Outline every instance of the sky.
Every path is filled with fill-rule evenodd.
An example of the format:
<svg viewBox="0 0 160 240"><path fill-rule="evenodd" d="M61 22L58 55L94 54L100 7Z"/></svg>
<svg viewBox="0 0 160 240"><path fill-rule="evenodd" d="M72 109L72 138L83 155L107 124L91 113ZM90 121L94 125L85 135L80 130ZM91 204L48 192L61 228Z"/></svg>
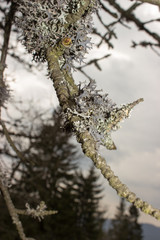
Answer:
<svg viewBox="0 0 160 240"><path fill-rule="evenodd" d="M160 57L155 54L152 50L139 47L136 49L130 48L132 40L143 40L147 37L141 32L136 30L135 26L132 24L130 30L121 26L115 28L118 36L118 40L114 40L115 49L109 50L104 44L98 49L94 47L89 53L86 60L103 56L109 53L113 54L109 58L100 61L100 65L103 71L99 71L91 66L84 70L97 81L97 89L102 89L104 93L109 93L109 97L118 105L131 102L142 97L144 101L135 107L131 114L131 117L123 122L120 129L111 135L117 147L117 151L109 151L101 146L100 152L105 158L107 162L115 173L123 183L127 184L131 191L135 192L137 196L152 204L155 208L160 208L160 140L160 113L159 109L160 97L159 91L160 87L159 77L160 79ZM10 78L10 86L12 90L12 97L11 101L18 97L25 101L32 98L36 106L43 108L56 108L58 101L51 82L46 75L45 66L43 71L36 70L34 74L25 71L21 65L13 65L11 59L8 59L8 78ZM106 180L101 177L100 181L103 183L105 196L102 202L102 208L107 209L107 215L109 218L113 217L120 200L115 191L108 184ZM160 13L158 7L145 4L138 12L139 16L144 19L150 19L150 17L159 17ZM151 223L160 227L160 222L149 216L141 213L140 222ZM91 164L91 159L83 158L80 166L85 170ZM74 76L77 82L86 80L83 75L75 71ZM156 24L152 24L152 28L159 31L160 27ZM122 5L128 4L128 0L121 0ZM94 17L96 27L101 27ZM91 42L96 42L97 38L93 37ZM11 81L14 75L15 81Z"/></svg>

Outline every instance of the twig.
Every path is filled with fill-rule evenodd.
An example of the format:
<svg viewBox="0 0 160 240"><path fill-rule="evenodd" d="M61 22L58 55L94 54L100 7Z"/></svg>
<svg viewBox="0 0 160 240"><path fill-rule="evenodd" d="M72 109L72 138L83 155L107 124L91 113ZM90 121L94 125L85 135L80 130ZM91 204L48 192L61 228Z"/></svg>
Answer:
<svg viewBox="0 0 160 240"><path fill-rule="evenodd" d="M144 3L148 3L159 6L160 8L160 0L137 0L143 2Z"/></svg>
<svg viewBox="0 0 160 240"><path fill-rule="evenodd" d="M39 205L36 208L36 209L30 207L30 206L27 202L26 204L26 208L25 210L17 209L16 210L16 211L18 214L30 216L34 218L38 218L39 221L41 221L44 217L45 216L53 215L58 213L58 211L54 210L46 210L47 207L44 201L41 201Z"/></svg>
<svg viewBox="0 0 160 240"><path fill-rule="evenodd" d="M14 153L15 151L17 155L21 160L22 162L26 163L26 160L21 152L18 150L10 136L8 131L6 127L4 122L1 120L0 121L1 126L2 124L3 131L5 135L7 140L11 147L14 151Z"/></svg>
<svg viewBox="0 0 160 240"><path fill-rule="evenodd" d="M93 64L95 65L95 67L99 68L97 69L101 71L101 68L98 62L101 60L102 60L111 56L111 54L108 54L102 57L98 58L96 58L94 59L89 61L83 65L79 67L75 68L80 71L81 71L81 69L90 65Z"/></svg>
<svg viewBox="0 0 160 240"><path fill-rule="evenodd" d="M117 11L121 14L121 18L123 18L127 20L125 21L130 21L134 22L139 29L145 31L145 32L159 43L160 43L160 37L157 33L153 32L152 32L147 28L143 25L146 25L138 19L133 13L134 12L130 13L130 11L124 10L116 1L112 0L107 0L108 3L116 9L117 9ZM160 0L156 0L159 2L160 2Z"/></svg>
<svg viewBox="0 0 160 240"><path fill-rule="evenodd" d="M9 192L7 188L3 183L2 179L0 177L0 188L3 194L4 199L6 203L7 207L13 222L16 226L18 233L21 239L22 240L36 240L32 238L27 238L25 235L23 227L18 215L15 207L11 199Z"/></svg>

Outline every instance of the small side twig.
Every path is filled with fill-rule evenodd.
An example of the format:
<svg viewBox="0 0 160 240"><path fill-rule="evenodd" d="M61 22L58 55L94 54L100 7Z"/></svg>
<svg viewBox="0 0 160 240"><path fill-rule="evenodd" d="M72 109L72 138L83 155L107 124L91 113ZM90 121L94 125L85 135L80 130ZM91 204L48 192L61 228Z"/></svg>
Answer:
<svg viewBox="0 0 160 240"><path fill-rule="evenodd" d="M14 151L17 155L20 160L25 163L27 162L27 161L21 152L19 151L11 138L9 133L4 122L1 120L0 121L1 126L2 124L3 131L9 144Z"/></svg>
<svg viewBox="0 0 160 240"><path fill-rule="evenodd" d="M25 210L17 209L16 210L17 213L21 215L25 215L30 216L34 218L38 218L39 222L40 221L44 218L44 216L54 215L52 214L56 214L59 212L55 210L46 210L47 206L46 206L45 202L41 201L39 205L36 208L36 209L30 207L30 206L27 202L26 204L26 208Z"/></svg>

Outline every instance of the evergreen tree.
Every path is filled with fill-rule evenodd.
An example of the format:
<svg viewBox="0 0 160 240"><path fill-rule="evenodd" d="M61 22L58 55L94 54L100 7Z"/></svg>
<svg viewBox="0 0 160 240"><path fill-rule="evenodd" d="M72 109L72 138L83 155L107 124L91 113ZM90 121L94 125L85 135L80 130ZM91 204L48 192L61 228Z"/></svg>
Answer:
<svg viewBox="0 0 160 240"><path fill-rule="evenodd" d="M76 160L77 162L78 158L76 147L70 142L71 135L67 133L63 130L63 123L61 114L58 110L58 112L54 112L53 116L47 124L43 124L36 141L31 140L31 144L30 151L28 155L28 159L35 162L34 166L27 165L21 174L21 183L23 180L29 192L32 191L35 193L37 188L39 195L39 200L44 198L44 190L48 190L45 194L49 193L48 197L45 197L47 199L46 203L50 205L50 198L61 192L63 188L65 188L67 184L71 183L73 179L73 171L75 171L77 167Z"/></svg>
<svg viewBox="0 0 160 240"><path fill-rule="evenodd" d="M138 222L139 212L137 208L133 205L131 205L129 209L129 213L130 227L130 235L132 240L141 240L143 239L142 232L142 228L140 224Z"/></svg>
<svg viewBox="0 0 160 240"><path fill-rule="evenodd" d="M111 223L112 225L111 230L110 228L107 234L107 240L142 240L142 231L141 226L138 222L139 213L135 206L133 204L129 209L129 214L126 213L126 208L125 203L123 198L120 203L120 206L117 208L118 210L115 216L115 220L114 218Z"/></svg>
<svg viewBox="0 0 160 240"><path fill-rule="evenodd" d="M98 209L99 205L99 201L101 198L100 194L102 190L100 186L97 182L98 178L92 168L86 177L81 173L76 173L77 165L74 158L78 159L75 146L70 143L70 135L63 131L62 126L62 119L59 112L55 112L52 118L42 125L36 138L27 138L30 142L29 153L24 154L28 161L33 160L35 165L26 164L19 164L17 174L18 172L19 177L14 186L12 186L11 193L16 206L24 208L25 202L29 203L31 207L35 207L42 200L47 204L48 209L54 209L59 212L55 215L46 217L42 222L23 216L21 217L24 224L25 233L40 240L71 240L69 239L78 240L101 240L103 219L102 214ZM9 232L5 231L1 232L1 240L11 239L12 240L17 240L17 234L12 223L8 222L9 214L6 223L14 233L10 239L8 236ZM1 214L0 219L0 223L3 222L3 229L7 229L4 223L4 218ZM3 208L4 216L6 216L6 209Z"/></svg>
<svg viewBox="0 0 160 240"><path fill-rule="evenodd" d="M99 202L102 197L101 192L102 194L102 189L101 185L97 182L99 178L96 174L96 173L93 167L92 167L86 177L81 173L80 172L77 176L77 191L76 191L78 207L77 211L78 215L78 222L79 236L83 236L82 237L77 239L81 239L88 240L90 239L95 240L101 240L103 235L102 226L104 222L103 213L99 208Z"/></svg>
<svg viewBox="0 0 160 240"><path fill-rule="evenodd" d="M123 198L120 203L120 206L117 207L117 212L115 216L115 219L112 220L112 228L109 230L108 235L109 240L127 240L129 238L125 238L128 234L128 224L129 224L127 215L125 213L126 208L125 207L125 203Z"/></svg>
<svg viewBox="0 0 160 240"><path fill-rule="evenodd" d="M29 145L29 153L25 152L25 158L28 162L19 164L19 161L14 168L15 170L17 166L16 174L13 176L19 176L14 178L14 183L10 191L12 195L12 198L18 208L24 209L25 204L29 203L31 207L36 207L41 201L45 202L49 209L55 209L60 212L56 216L63 215L63 211L59 211L61 206L66 205L65 208L70 210L68 205L70 199L70 204L72 203L68 193L68 198L62 197L72 183L74 178L74 173L77 167L76 159L78 159L77 151L75 145L72 144L70 140L71 135L66 133L63 129L63 124L62 117L59 111L53 113L53 116L48 121L44 121L39 130L36 136L36 140L28 135L28 140L24 139L16 143L23 145L26 143ZM36 219L36 220L29 219L25 216L21 217L24 223L25 230L39 239L43 239L52 240L54 231L56 228L55 215L53 215L40 222ZM11 229L15 230L9 216L6 212L6 208L1 210L4 211L4 215L0 215L0 226L3 222L3 229L0 228L0 239L3 240L9 239L7 229L9 224ZM29 161L34 162L34 165L28 164ZM14 239L13 234L11 240L16 239L17 232ZM9 151L7 155L11 155ZM62 204L62 198L64 202ZM60 228L59 231L63 231ZM6 213L7 215L7 221L6 218ZM68 218L69 220L69 213Z"/></svg>

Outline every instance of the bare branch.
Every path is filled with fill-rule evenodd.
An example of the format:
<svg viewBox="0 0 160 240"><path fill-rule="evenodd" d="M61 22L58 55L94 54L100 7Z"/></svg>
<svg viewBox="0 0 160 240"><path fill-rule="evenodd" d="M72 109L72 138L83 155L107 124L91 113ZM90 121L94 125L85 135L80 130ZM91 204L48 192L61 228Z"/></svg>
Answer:
<svg viewBox="0 0 160 240"><path fill-rule="evenodd" d="M17 155L21 160L22 162L26 162L26 160L23 155L17 148L12 140L6 127L3 121L1 119L0 122L2 126L3 130L7 140L11 147Z"/></svg>
<svg viewBox="0 0 160 240"><path fill-rule="evenodd" d="M137 0L140 1L144 3L148 3L159 6L160 8L160 0ZM134 0L130 0L132 1Z"/></svg>
<svg viewBox="0 0 160 240"><path fill-rule="evenodd" d="M141 22L135 15L133 11L134 10L142 4L140 3L136 3L132 5L132 6L128 8L128 10L123 9L116 1L112 0L107 0L108 3L112 6L119 12L121 16L120 17L121 20L124 20L128 22L133 22L137 26L139 30L144 31L146 33L156 41L156 44L160 45L160 36L155 32L153 32L145 26L146 22ZM121 23L122 23L122 21L118 21ZM159 2L160 0L156 0Z"/></svg>
<svg viewBox="0 0 160 240"><path fill-rule="evenodd" d="M80 67L77 67L78 71L79 70L83 68L92 64L96 65L94 66L98 68L98 70L102 71L101 70L101 68L98 62L101 60L102 60L111 56L111 54L108 54L100 58L96 58L92 60L91 60L84 65Z"/></svg>
<svg viewBox="0 0 160 240"><path fill-rule="evenodd" d="M137 46L141 46L147 48L145 47L149 47L159 56L160 56L160 52L159 52L154 48L158 48L159 50L160 44L152 43L153 42L142 41L138 43L137 43L133 41L132 42L132 46L130 47L136 48Z"/></svg>
<svg viewBox="0 0 160 240"><path fill-rule="evenodd" d="M113 12L104 5L102 1L101 3L101 6L105 12L109 13L112 17L117 18L118 18L118 14L115 12Z"/></svg>
<svg viewBox="0 0 160 240"><path fill-rule="evenodd" d="M4 86L3 79L3 74L6 64L5 65L6 59L8 48L9 40L10 36L12 23L13 19L16 9L16 4L12 2L9 13L8 14L6 17L6 20L4 28L5 32L4 30L4 36L2 50L0 62L0 86Z"/></svg>

